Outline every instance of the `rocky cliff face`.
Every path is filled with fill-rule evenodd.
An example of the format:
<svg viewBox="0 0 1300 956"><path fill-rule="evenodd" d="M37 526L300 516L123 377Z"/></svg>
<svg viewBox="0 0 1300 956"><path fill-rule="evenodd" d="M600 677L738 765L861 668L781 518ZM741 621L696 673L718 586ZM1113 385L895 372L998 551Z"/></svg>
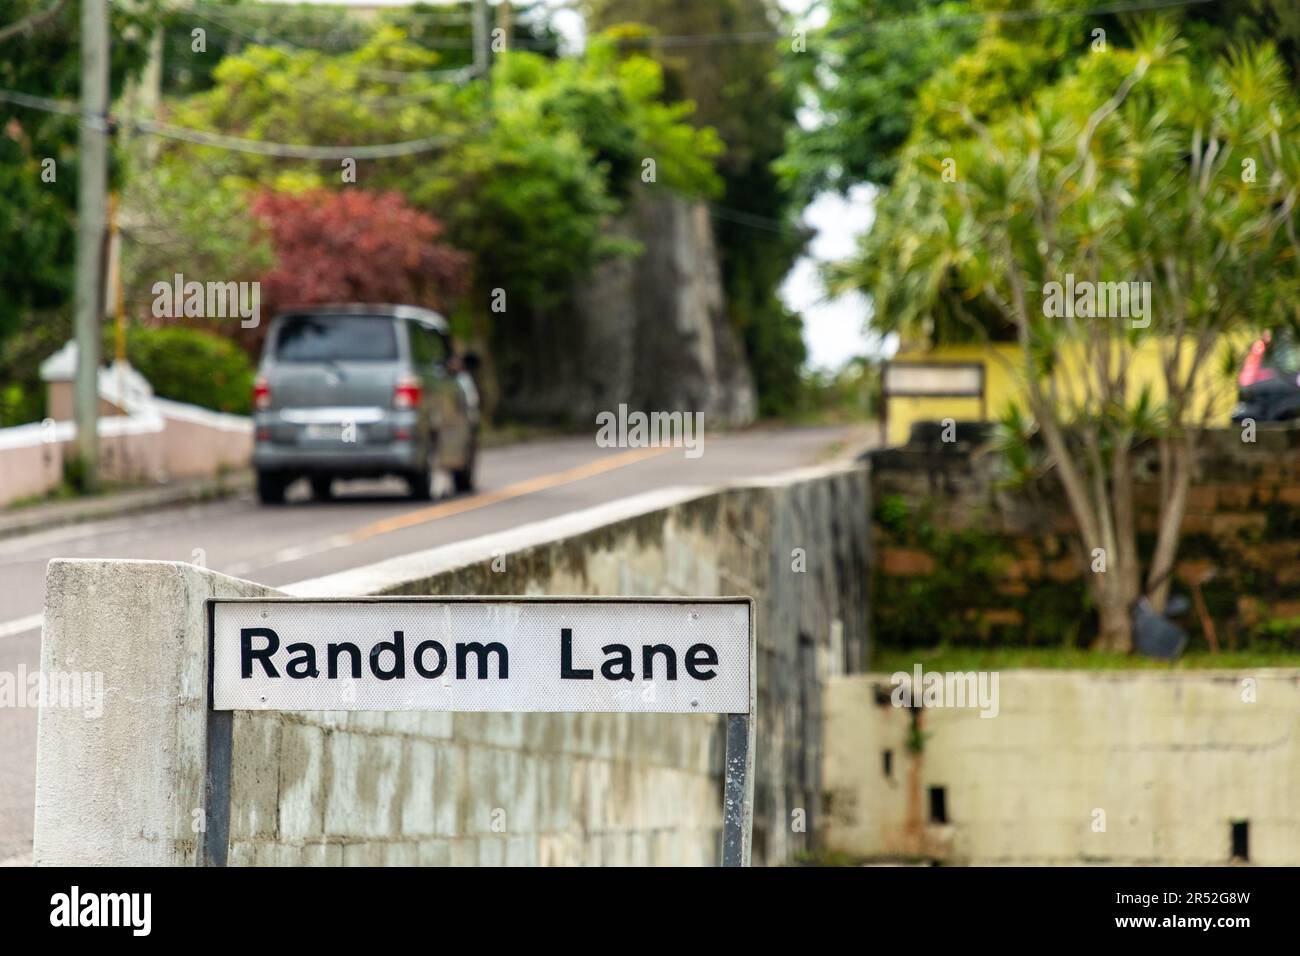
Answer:
<svg viewBox="0 0 1300 956"><path fill-rule="evenodd" d="M505 400L505 410L513 417L593 423L596 413L627 404L631 410L704 412L706 427L749 423L755 417L757 404L753 380L738 336L726 317L716 248L706 206L662 193L641 195L629 214L612 226L611 232L640 242L642 254L604 263L574 289L572 312L550 317L548 333L534 337L535 352L524 382Z"/></svg>

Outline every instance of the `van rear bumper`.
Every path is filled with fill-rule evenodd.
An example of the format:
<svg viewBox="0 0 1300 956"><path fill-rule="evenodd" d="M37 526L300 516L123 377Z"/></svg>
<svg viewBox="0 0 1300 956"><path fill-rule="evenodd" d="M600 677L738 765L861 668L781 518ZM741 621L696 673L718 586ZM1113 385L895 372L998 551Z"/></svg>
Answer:
<svg viewBox="0 0 1300 956"><path fill-rule="evenodd" d="M322 448L262 441L254 444L253 467L260 472L273 472L297 475L325 474L337 477L365 477L407 473L415 470L423 464L423 452L414 441L396 441L379 445L357 447L341 446Z"/></svg>

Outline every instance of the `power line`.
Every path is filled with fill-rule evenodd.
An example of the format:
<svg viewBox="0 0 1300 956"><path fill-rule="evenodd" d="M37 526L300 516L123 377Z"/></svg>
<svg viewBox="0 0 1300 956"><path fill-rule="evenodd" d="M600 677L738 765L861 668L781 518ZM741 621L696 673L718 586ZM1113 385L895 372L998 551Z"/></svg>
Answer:
<svg viewBox="0 0 1300 956"><path fill-rule="evenodd" d="M214 147L285 158L330 160L347 158L368 159L410 155L439 148L446 140L427 138L396 143L351 147L330 147L264 142L142 120L132 120L132 125L147 133ZM1022 22L1058 18L1096 16L1138 12L1208 3L1213 0L1139 0L1139 2L1117 3L1084 9L1054 10L990 11L934 17L905 17L875 21L860 26L847 25L828 32L833 36L918 23L940 26L966 25L986 21ZM747 42L787 38L785 32L752 32L667 36L624 37L615 42L673 46L733 40ZM99 117L83 115L75 103L0 88L0 98L19 105L54 113L81 117L83 123L104 122ZM376 74L390 82L402 82L408 79L455 75L475 75L474 67L464 70L440 71L369 71L358 68L358 72ZM192 5L188 9L196 15L259 45L262 41L201 13ZM395 96L372 98L377 101L400 99ZM175 11L182 12L187 8L173 7Z"/></svg>
<svg viewBox="0 0 1300 956"><path fill-rule="evenodd" d="M259 25L243 25L237 27L218 17L208 16L192 10L187 12L194 17L213 24L219 29L240 37L249 42L264 45L281 45L300 50L327 52L362 46L376 31L365 29L364 24L358 29L342 23L339 28L312 34L273 32ZM472 39L465 37L435 37L421 36L407 36L409 42L431 49L466 50L472 48ZM522 41L538 47L555 45L553 41ZM165 28L172 31L188 32L188 26L178 24Z"/></svg>
<svg viewBox="0 0 1300 956"><path fill-rule="evenodd" d="M292 48L303 49L288 41L267 32L265 39L242 31L224 22L220 18L208 16L197 12L191 8L191 12L200 19L226 30L248 41L258 45L269 45L267 39ZM358 67L357 72L362 75L369 75L371 71L367 68ZM423 75L420 71L413 71L405 75L414 76ZM178 7L172 7L176 12L184 12L184 8ZM400 71L376 71L385 74Z"/></svg>
<svg viewBox="0 0 1300 956"><path fill-rule="evenodd" d="M0 88L0 100L11 102L17 105L52 113L73 116L82 116L82 111L77 103L66 100L59 100Z"/></svg>
<svg viewBox="0 0 1300 956"><path fill-rule="evenodd" d="M345 8L334 11L307 9L302 7L265 4L218 4L198 1L187 4L192 8L215 9L246 17L256 17L273 18L281 16L297 18L318 19L333 22L344 22L351 13ZM454 12L440 13L424 13L409 11L400 7L392 7L392 12L399 13L401 19L416 22L459 24L469 24L472 20L468 15Z"/></svg>
<svg viewBox="0 0 1300 956"><path fill-rule="evenodd" d="M170 8L175 12L189 12L198 18L216 26L257 45L266 46L276 43L295 49L306 49L268 32L262 37L247 33L217 18L200 13L192 7L174 5ZM431 73L436 73L441 71L398 71L374 70L370 68L356 67L356 72L360 75L372 75L390 82L401 82L408 78L426 77ZM392 81L393 75L400 78Z"/></svg>
<svg viewBox="0 0 1300 956"><path fill-rule="evenodd" d="M485 68L477 62L466 67L438 70L388 70L357 66L352 68L358 75L388 83L398 84L418 79L463 83L482 75ZM326 52L318 48L301 46L264 29L261 36L247 33L216 17L207 16L195 8L201 6L212 10L212 4L192 3L186 6L172 5L171 11L181 13L187 12L256 45L266 46L277 44L301 51L314 52ZM411 93L364 97L353 100L371 107L386 108L418 101L438 95L438 89L427 89ZM441 45L467 50L475 41L469 39ZM553 41L538 41L534 46L555 46ZM304 94L309 99L321 100L328 98L320 95ZM439 45L424 39L412 41L424 45ZM520 41L515 41L514 45L521 45Z"/></svg>
<svg viewBox="0 0 1300 956"><path fill-rule="evenodd" d="M1116 3L1089 8L1062 10L1047 10L1039 9L973 12L968 14L953 14L934 17L904 17L875 22L886 26L912 21L943 26L971 25L989 20L1000 22L1018 22L1137 13L1176 7L1199 5L1219 0L1138 0L1138 2ZM847 25L831 32L856 32L857 28Z"/></svg>
<svg viewBox="0 0 1300 956"><path fill-rule="evenodd" d="M774 218L760 215L714 203L708 203L711 214L721 220L795 238L805 235L804 231L796 225Z"/></svg>
<svg viewBox="0 0 1300 956"><path fill-rule="evenodd" d="M354 96L348 91L332 94L318 94L299 89L295 90L295 95L311 101L337 101L344 98L350 103L379 108L416 102L438 96L445 90L443 86L431 86L425 89L405 93L361 96ZM425 71L419 74L406 71L392 71L369 68L364 70L366 79L375 82L394 84L406 82L414 77L437 83L463 84L477 77L477 69L471 64L464 67ZM178 39L176 46L188 46L188 42Z"/></svg>
<svg viewBox="0 0 1300 956"><path fill-rule="evenodd" d="M199 12L194 6L172 5L171 10L178 13L190 12L194 16L255 44L262 45L278 44L296 49L323 52L320 48L302 45L281 35L259 28L261 35L249 33L225 20L219 15L210 15ZM425 37L411 40L416 44L434 49L473 50L474 39L451 37L442 39ZM511 47L519 49L552 49L558 46L558 41L517 39L510 42ZM359 72L374 74L382 72L391 75L415 77L425 76L441 71L376 71L365 68L358 68Z"/></svg>
<svg viewBox="0 0 1300 956"><path fill-rule="evenodd" d="M1137 2L1112 3L1088 8L1057 10L1038 9L977 12L934 16L910 16L881 19L859 24L848 24L823 32L825 36L837 38L858 33L871 33L908 26L947 27L975 25L986 22L1012 23L1145 12L1211 3L1216 0L1137 0ZM696 34L631 36L613 39L615 45L671 48L732 43L772 42L790 38L789 31L749 31ZM170 7L174 13L190 13L253 43L266 46L268 40L299 49L310 49L281 36L264 33L265 39L245 32L223 20L223 16L255 15L269 17L280 15L283 11L247 6L192 3ZM424 38L414 41L430 47L471 50L473 39L452 37L444 39ZM553 49L559 41L546 39L512 39L510 46L517 49ZM325 18L335 16L324 11L295 11L288 7L283 13ZM466 23L468 19L434 20L435 15L402 14L408 18L427 17L433 22ZM431 71L386 71L418 76ZM332 20L340 26L354 27L344 19ZM200 9L223 12L216 16L205 15Z"/></svg>
<svg viewBox="0 0 1300 956"><path fill-rule="evenodd" d="M472 65L468 67L442 70L419 70L411 71L389 70L358 66L352 67L358 75L388 83L401 83L419 79L459 83L468 81L478 75L478 69ZM267 32L265 38L244 32L216 18L208 17L191 7L187 9L196 16L255 45L268 46L274 43L302 51L325 52L317 48L304 48ZM367 97L357 100L369 106L385 106L391 103L408 102L435 95L437 91L425 90L415 94L397 94L379 97ZM173 5L173 12L185 12L187 8ZM323 99L324 97L307 95L309 99Z"/></svg>
<svg viewBox="0 0 1300 956"><path fill-rule="evenodd" d="M833 38L914 26L937 27L958 27L990 22L1018 23L1078 17L1091 17L1145 12L1210 3L1216 0L1130 0L1086 8L1055 10L1038 9L977 12L934 16L909 16L881 19L859 24L845 24L830 30L809 31ZM788 39L791 35L789 31L760 30L756 31L668 35L623 36L608 41L619 47L628 46L674 48L732 43L765 43ZM228 15L255 9L197 3L170 8L176 13L188 12L253 43L265 45L271 42L299 49L321 49L300 44L293 40L324 39L297 34L290 36L272 34L259 27L251 27L262 32L261 36L247 33L222 18ZM473 38L450 37L441 39L426 37L412 41L431 48L473 50ZM511 48L547 50L558 46L557 40L516 38L510 41ZM429 71L386 71L416 76ZM222 10L222 14L206 15L199 9ZM345 21L337 21L340 26L355 27ZM280 12L267 10L265 15L270 16Z"/></svg>
<svg viewBox="0 0 1300 956"><path fill-rule="evenodd" d="M129 125L143 132L199 145L280 158L324 161L349 159L364 160L394 158L428 152L446 147L452 140L448 137L429 137L396 143L346 146L322 146L276 143L219 134L140 119L127 120Z"/></svg>
<svg viewBox="0 0 1300 956"><path fill-rule="evenodd" d="M314 34L292 33L272 33L264 27L254 26L246 28L257 32L245 32L216 17L209 17L192 10L193 16L207 21L248 41L265 45L280 44L297 49L326 51L361 45L372 36L374 31L362 29L335 30ZM471 50L473 45L472 38L451 36L443 38L417 35L405 37L412 43L431 49L458 50ZM558 47L558 40L525 37L512 40L509 45L517 49L545 50ZM185 31L186 27L176 26L169 29Z"/></svg>
<svg viewBox="0 0 1300 956"><path fill-rule="evenodd" d="M846 24L830 30L811 30L807 32L834 38L863 33L872 33L909 26L945 27L973 25L985 22L1021 22L1145 12L1168 8L1206 4L1216 0L1138 0L1138 2L1116 3L1089 8L1065 10L1038 10L979 11L970 13L932 16L909 16L879 19L859 24ZM657 36L653 35L620 37L612 41L621 46L686 47L727 43L772 42L791 38L790 31L751 31L741 32Z"/></svg>
<svg viewBox="0 0 1300 956"><path fill-rule="evenodd" d="M364 160L394 158L428 152L443 148L454 141L449 137L429 137L394 143L362 145L327 146L292 144L255 140L129 117L119 123L149 134L215 148L281 158L323 161L349 159ZM71 101L51 99L0 88L0 99L22 106L51 113L80 117L84 123L105 122L102 118L82 114L77 104Z"/></svg>
<svg viewBox="0 0 1300 956"><path fill-rule="evenodd" d="M282 45L297 49L324 52L333 52L361 46L366 36L353 31L330 31L309 36L299 34L289 35L273 34L259 26L248 27L251 33L240 32L222 23L216 29L239 37L247 42L265 46ZM189 45L191 25L179 23L162 27L163 31L180 41L181 45ZM193 17L212 23L216 21L195 12ZM310 38L311 44L296 42Z"/></svg>

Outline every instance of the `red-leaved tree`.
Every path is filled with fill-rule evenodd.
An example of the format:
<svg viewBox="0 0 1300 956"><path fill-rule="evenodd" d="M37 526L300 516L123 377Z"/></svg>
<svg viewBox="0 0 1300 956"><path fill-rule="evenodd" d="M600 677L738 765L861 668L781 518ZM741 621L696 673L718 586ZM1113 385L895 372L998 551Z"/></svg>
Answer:
<svg viewBox="0 0 1300 956"><path fill-rule="evenodd" d="M444 309L468 287L470 256L440 240L444 230L440 221L409 206L398 192L335 191L319 190L295 194L266 191L255 197L251 209L269 231L275 266L261 278L261 306L264 317L291 307L329 302L372 302L412 304ZM265 321L254 332L259 342L265 331Z"/></svg>

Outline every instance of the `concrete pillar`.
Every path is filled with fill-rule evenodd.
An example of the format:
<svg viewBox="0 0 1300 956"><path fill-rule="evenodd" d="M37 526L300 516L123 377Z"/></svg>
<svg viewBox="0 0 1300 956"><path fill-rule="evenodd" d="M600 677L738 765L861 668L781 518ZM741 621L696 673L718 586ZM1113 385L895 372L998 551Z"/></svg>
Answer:
<svg viewBox="0 0 1300 956"><path fill-rule="evenodd" d="M168 562L101 560L54 560L48 568L41 659L42 675L74 675L87 688L102 687L102 702L83 701L83 707L43 707L39 716L34 850L36 865L194 865L196 856L195 810L201 810L206 754L206 600L211 597L262 596L279 592L190 565Z"/></svg>

